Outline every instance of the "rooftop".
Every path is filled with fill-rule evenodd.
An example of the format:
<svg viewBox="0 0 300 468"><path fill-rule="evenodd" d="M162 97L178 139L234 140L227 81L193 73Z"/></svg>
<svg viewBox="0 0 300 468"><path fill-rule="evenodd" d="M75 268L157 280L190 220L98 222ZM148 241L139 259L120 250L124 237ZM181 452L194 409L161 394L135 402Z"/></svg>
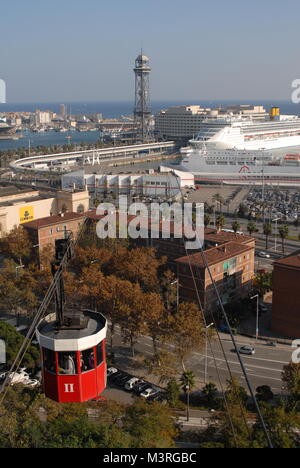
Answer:
<svg viewBox="0 0 300 468"><path fill-rule="evenodd" d="M250 251L252 247L235 242L230 241L220 246L211 248L206 250L204 253L208 265L212 265L226 260L240 254ZM205 263L201 253L197 253L185 256L180 258L176 260L176 262L185 264L187 263L192 265L196 267L205 267Z"/></svg>
<svg viewBox="0 0 300 468"><path fill-rule="evenodd" d="M276 261L275 263L274 261L274 265L284 266L300 269L300 250L295 256L295 252L291 255Z"/></svg>
<svg viewBox="0 0 300 468"><path fill-rule="evenodd" d="M38 229L49 226L67 222L68 221L84 218L85 218L87 214L83 213L68 212L63 215L52 216L46 217L28 222L23 224L24 227L32 229Z"/></svg>

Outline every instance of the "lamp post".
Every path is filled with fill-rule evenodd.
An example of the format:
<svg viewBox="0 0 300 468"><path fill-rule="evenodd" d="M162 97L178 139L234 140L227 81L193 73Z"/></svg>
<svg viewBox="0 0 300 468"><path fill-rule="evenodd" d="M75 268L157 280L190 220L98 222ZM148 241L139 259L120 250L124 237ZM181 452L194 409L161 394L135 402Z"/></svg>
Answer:
<svg viewBox="0 0 300 468"><path fill-rule="evenodd" d="M207 377L208 363L208 359L207 355L208 349L208 329L212 327L215 324L213 323L212 323L205 327L205 332L206 336L205 341L206 345L205 346L205 369L204 382L206 386L207 381Z"/></svg>
<svg viewBox="0 0 300 468"><path fill-rule="evenodd" d="M272 222L275 222L275 242L274 249L277 253L277 221L281 219L277 217L278 218L273 219Z"/></svg>
<svg viewBox="0 0 300 468"><path fill-rule="evenodd" d="M259 294L257 294L249 298L252 300L256 298L257 299L256 310L256 340L258 340L259 326Z"/></svg>
<svg viewBox="0 0 300 468"><path fill-rule="evenodd" d="M185 391L187 396L187 423L189 420L189 395L190 397L189 393L190 387L188 383L187 383L184 388Z"/></svg>

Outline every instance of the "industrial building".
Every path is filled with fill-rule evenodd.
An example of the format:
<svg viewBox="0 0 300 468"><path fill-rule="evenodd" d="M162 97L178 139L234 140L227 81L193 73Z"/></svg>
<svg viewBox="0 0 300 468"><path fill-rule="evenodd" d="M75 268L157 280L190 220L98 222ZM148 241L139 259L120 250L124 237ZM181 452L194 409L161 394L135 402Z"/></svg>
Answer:
<svg viewBox="0 0 300 468"><path fill-rule="evenodd" d="M0 189L0 238L9 233L12 229L27 222L39 219L48 216L57 215L62 212L84 212L88 210L89 206L89 194L85 191L60 191L55 193L51 192L45 192L27 189L21 190L14 187L6 187Z"/></svg>
<svg viewBox="0 0 300 468"><path fill-rule="evenodd" d="M171 172L170 168L160 166L160 173L150 169L147 173L127 174L86 174L84 170L62 175L62 189L67 190L74 189L87 190L92 197L103 196L108 194L137 196L139 195L150 196L175 197L180 193L180 189L184 187L194 187L194 176L187 172L183 172L175 170Z"/></svg>

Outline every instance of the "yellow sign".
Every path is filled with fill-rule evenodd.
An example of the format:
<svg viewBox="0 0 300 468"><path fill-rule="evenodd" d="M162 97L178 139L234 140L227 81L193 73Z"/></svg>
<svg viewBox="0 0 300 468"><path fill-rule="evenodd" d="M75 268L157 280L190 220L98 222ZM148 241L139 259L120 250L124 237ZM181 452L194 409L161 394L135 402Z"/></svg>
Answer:
<svg viewBox="0 0 300 468"><path fill-rule="evenodd" d="M33 206L28 206L20 208L19 212L20 218L20 224L25 223L34 219L34 210Z"/></svg>

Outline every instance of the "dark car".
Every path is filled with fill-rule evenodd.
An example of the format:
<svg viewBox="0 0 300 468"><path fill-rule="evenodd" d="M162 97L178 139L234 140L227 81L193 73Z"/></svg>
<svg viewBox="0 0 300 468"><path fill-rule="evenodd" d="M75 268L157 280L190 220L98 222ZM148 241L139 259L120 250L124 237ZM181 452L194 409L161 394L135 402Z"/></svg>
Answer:
<svg viewBox="0 0 300 468"><path fill-rule="evenodd" d="M126 372L125 374L123 371L119 371L115 373L110 376L110 381L115 382L119 379L125 376L126 376Z"/></svg>
<svg viewBox="0 0 300 468"><path fill-rule="evenodd" d="M126 373L123 373L123 375L121 375L117 378L114 380L114 384L115 384L122 387L132 376Z"/></svg>
<svg viewBox="0 0 300 468"><path fill-rule="evenodd" d="M143 391L150 387L150 385L151 384L143 382L145 383L142 383L136 386L133 390L134 393L139 396Z"/></svg>

